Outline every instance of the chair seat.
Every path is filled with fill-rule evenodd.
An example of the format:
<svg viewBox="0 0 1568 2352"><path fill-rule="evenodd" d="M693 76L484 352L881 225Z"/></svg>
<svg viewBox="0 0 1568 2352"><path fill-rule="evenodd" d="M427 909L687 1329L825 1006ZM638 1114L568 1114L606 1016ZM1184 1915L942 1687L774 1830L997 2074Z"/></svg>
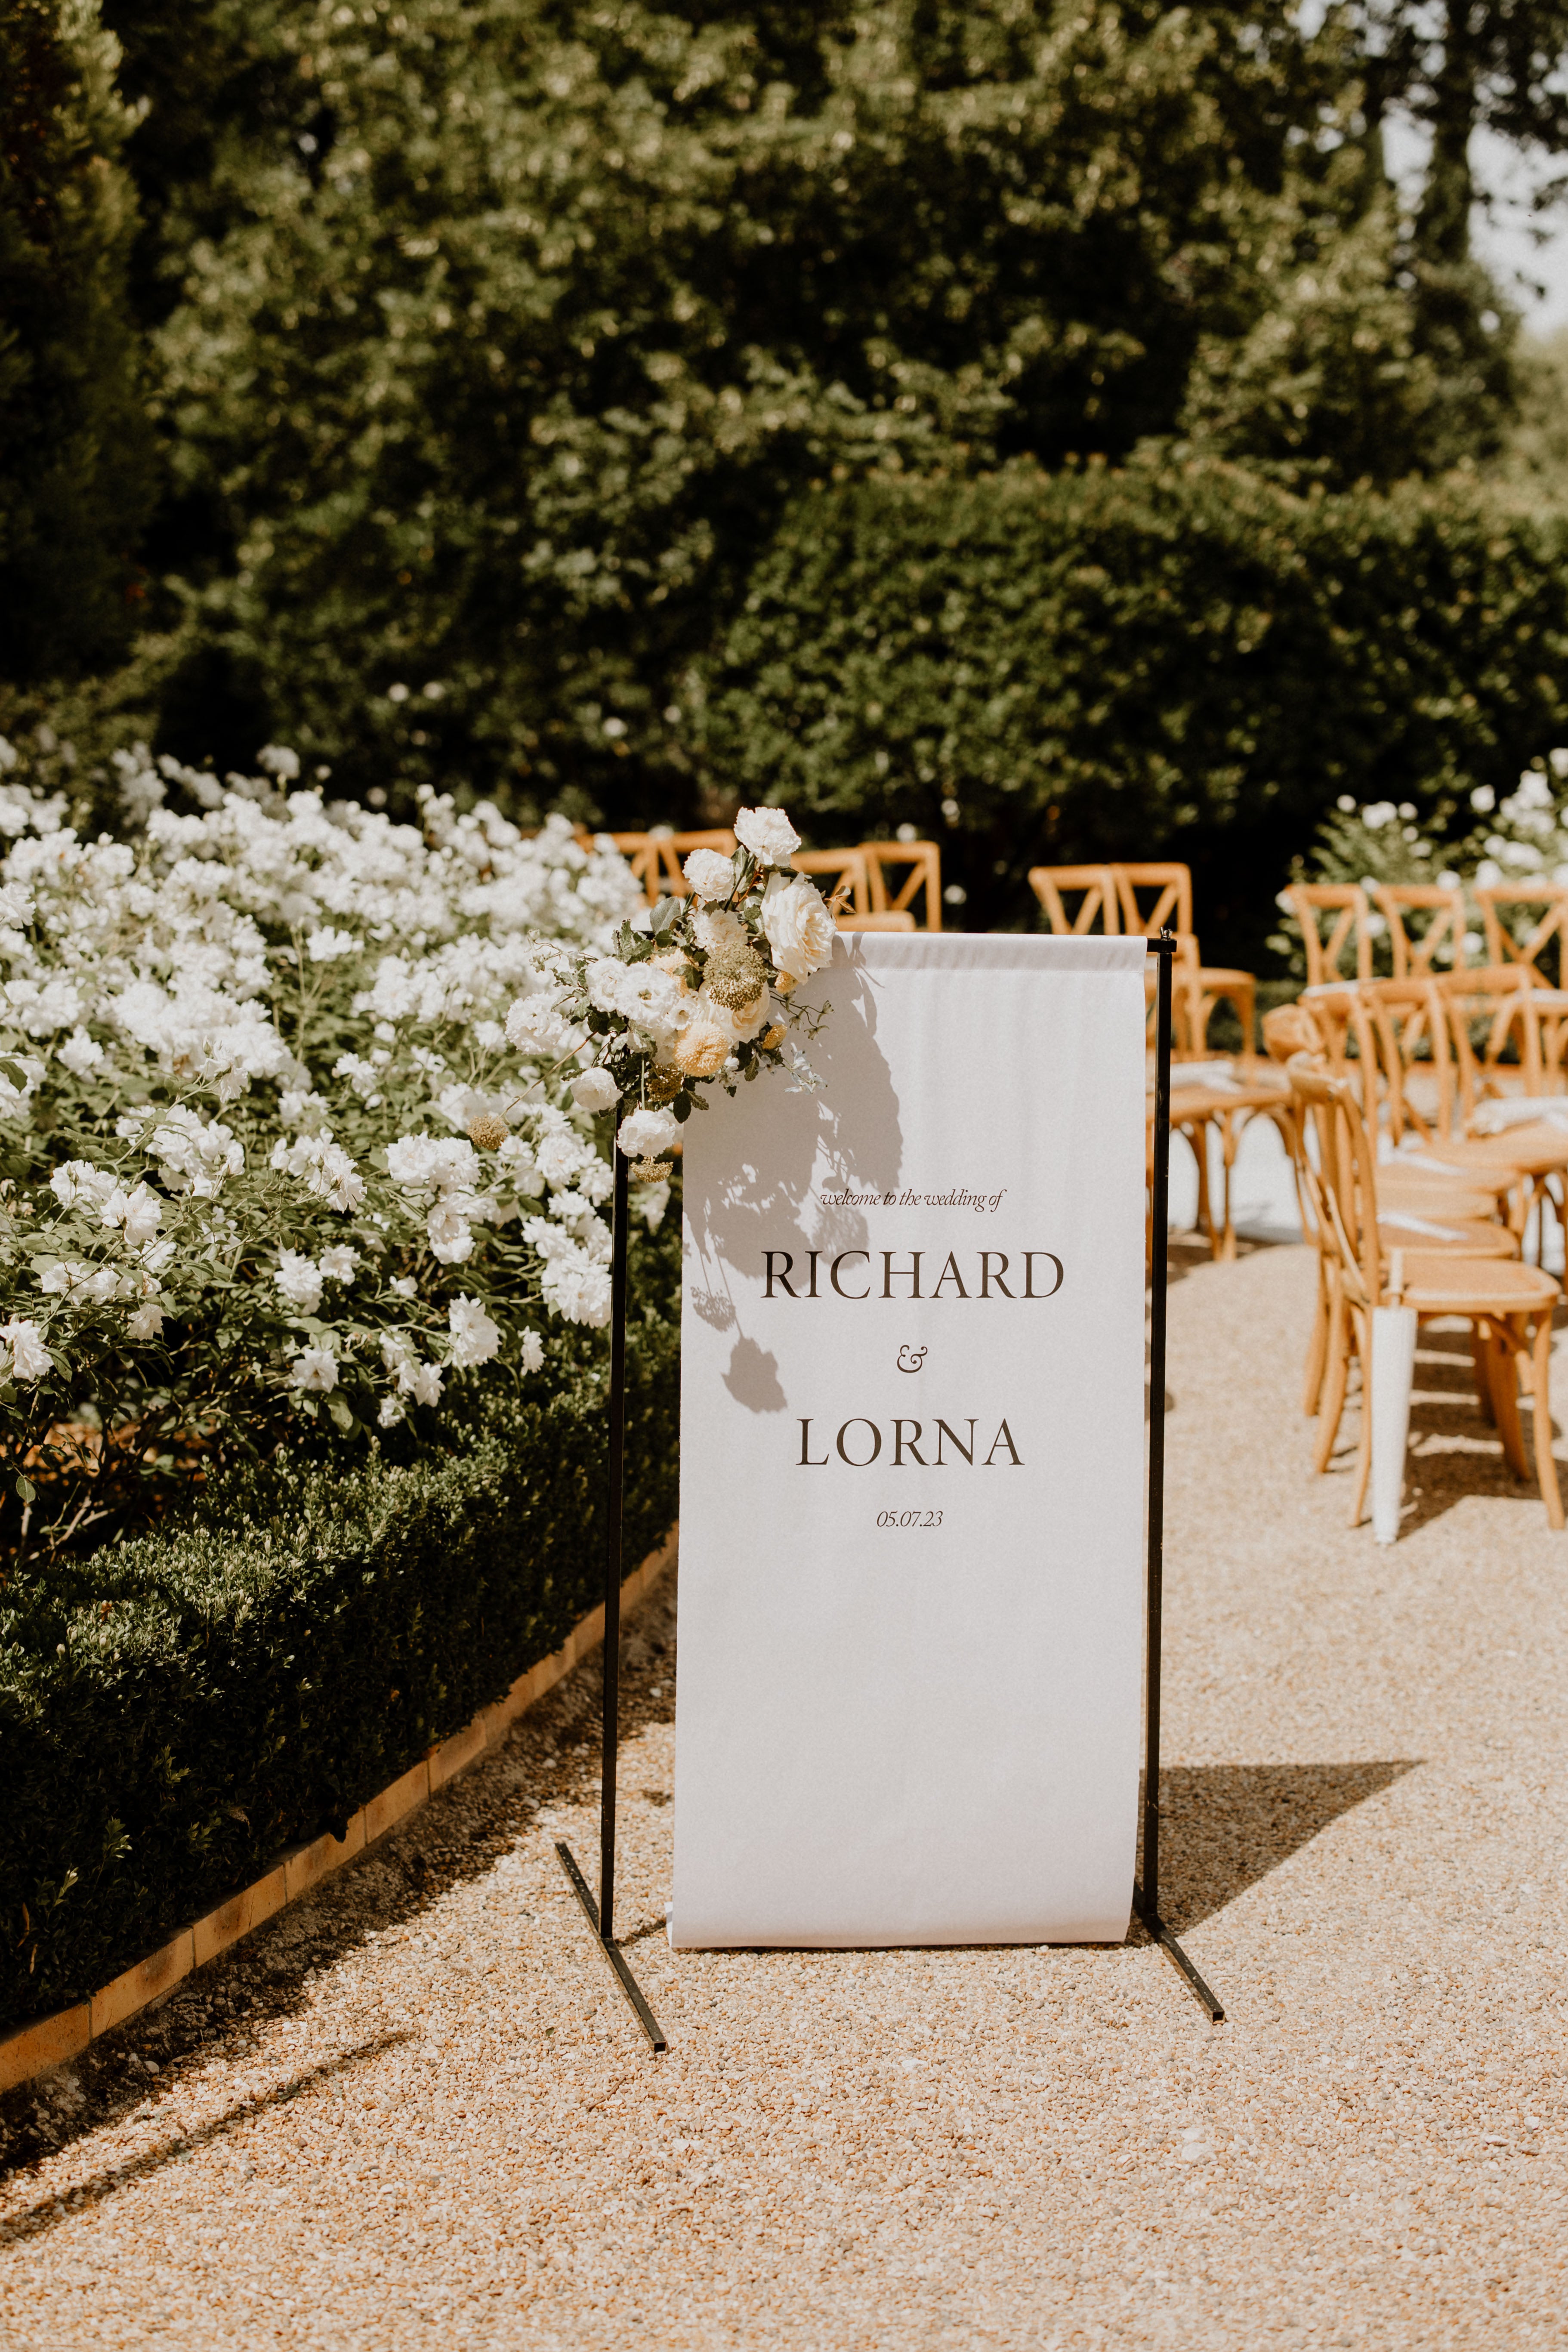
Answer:
<svg viewBox="0 0 1568 2352"><path fill-rule="evenodd" d="M1458 1254L1488 1259L1513 1259L1519 1255L1519 1238L1506 1227L1487 1217L1456 1218L1405 1211L1408 1223L1399 1223L1401 1213L1380 1201L1378 1232L1380 1244L1385 1255L1397 1249L1405 1252Z"/></svg>
<svg viewBox="0 0 1568 2352"><path fill-rule="evenodd" d="M1561 1294L1555 1278L1539 1269L1517 1263L1422 1252L1405 1252L1403 1303L1419 1313L1507 1317L1553 1308Z"/></svg>
<svg viewBox="0 0 1568 2352"><path fill-rule="evenodd" d="M1376 1179L1380 1211L1394 1210L1433 1218L1489 1219L1500 1193L1509 1189L1506 1181L1493 1186L1480 1186L1458 1171L1400 1167L1397 1161L1378 1166Z"/></svg>
<svg viewBox="0 0 1568 2352"><path fill-rule="evenodd" d="M1521 1176L1544 1174L1568 1166L1568 1129L1543 1122L1512 1128L1494 1137L1436 1139L1423 1148L1424 1152L1446 1165L1473 1175L1484 1171L1512 1170Z"/></svg>

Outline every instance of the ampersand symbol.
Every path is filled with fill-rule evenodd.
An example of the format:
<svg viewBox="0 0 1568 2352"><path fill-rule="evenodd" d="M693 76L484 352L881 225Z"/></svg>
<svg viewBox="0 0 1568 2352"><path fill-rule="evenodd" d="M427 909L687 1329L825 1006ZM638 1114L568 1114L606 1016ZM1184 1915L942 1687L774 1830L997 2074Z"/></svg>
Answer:
<svg viewBox="0 0 1568 2352"><path fill-rule="evenodd" d="M915 1350L906 1345L900 1348L897 1362L897 1369L903 1372L915 1373L921 1370L928 1349L924 1346Z"/></svg>

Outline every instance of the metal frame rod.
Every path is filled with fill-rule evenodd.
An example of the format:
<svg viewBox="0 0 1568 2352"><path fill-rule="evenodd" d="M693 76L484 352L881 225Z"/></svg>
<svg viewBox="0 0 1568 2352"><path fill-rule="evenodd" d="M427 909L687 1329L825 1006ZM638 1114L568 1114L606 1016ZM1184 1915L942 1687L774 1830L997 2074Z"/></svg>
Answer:
<svg viewBox="0 0 1568 2352"><path fill-rule="evenodd" d="M1133 1906L1152 1939L1163 1947L1214 2022L1224 2021L1224 2010L1159 1916L1161 1675L1163 1624L1163 1558L1167 1327L1169 1175L1173 969L1178 941L1168 929L1146 943L1157 964L1154 1150L1151 1191L1150 1382L1146 1588L1145 1765L1142 1814L1142 1878L1133 1887Z"/></svg>
<svg viewBox="0 0 1568 2352"><path fill-rule="evenodd" d="M628 1161L616 1146L613 1216L606 1550L605 1558L600 1852L600 1894L596 1903L569 1847L558 1840L556 1853L600 1947L656 2053L668 2045L614 1937L621 1574L623 1566L626 1411L626 1347L627 1313Z"/></svg>

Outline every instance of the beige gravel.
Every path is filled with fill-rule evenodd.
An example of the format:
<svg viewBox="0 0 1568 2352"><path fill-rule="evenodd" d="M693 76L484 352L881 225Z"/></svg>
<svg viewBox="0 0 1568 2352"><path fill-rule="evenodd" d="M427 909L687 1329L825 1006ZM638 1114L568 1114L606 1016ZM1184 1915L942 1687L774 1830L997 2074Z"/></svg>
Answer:
<svg viewBox="0 0 1568 2352"><path fill-rule="evenodd" d="M595 1669L592 1664L398 1837L53 2083L5 2103L11 2168L0 2185L0 2339L7 2346L652 2347L1173 2346L1559 2347L1568 2340L1560 1715L1568 1555L1466 1403L1457 1341L1434 1340L1418 1371L1416 1481L1405 1539L1390 1551L1344 1528L1348 1472L1315 1481L1296 1391L1313 1268L1304 1251L1272 1249L1188 1272L1173 1295L1166 1907L1230 2011L1215 2030L1152 1948L673 1956L658 1927L668 1877L673 1596L657 1596L631 1630L624 1764L626 1927L671 2051L653 2061L584 1931L549 1849L558 1830L592 1853Z"/></svg>

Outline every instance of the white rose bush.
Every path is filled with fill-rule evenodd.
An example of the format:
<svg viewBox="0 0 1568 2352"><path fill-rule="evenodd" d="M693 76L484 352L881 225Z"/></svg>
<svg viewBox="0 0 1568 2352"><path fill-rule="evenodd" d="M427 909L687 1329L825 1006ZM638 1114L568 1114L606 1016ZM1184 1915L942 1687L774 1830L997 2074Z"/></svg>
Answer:
<svg viewBox="0 0 1568 2352"><path fill-rule="evenodd" d="M651 1225L667 1199L668 1150L704 1087L783 1063L791 990L831 952L832 916L812 883L785 870L797 838L780 811L749 812L734 859L698 854L691 898L651 909L611 843L586 844L559 817L528 838L484 803L467 814L427 790L412 825L298 788L295 755L269 746L260 778L211 776L122 754L122 796L143 820L131 840L81 839L56 799L0 782L0 1430L6 1509L43 1551L135 1519L208 1459L262 1454L281 1437L346 1443L471 1418L479 1384L526 1381L544 1365L547 1337L608 1319L613 1137L636 1160L637 1202Z"/></svg>

